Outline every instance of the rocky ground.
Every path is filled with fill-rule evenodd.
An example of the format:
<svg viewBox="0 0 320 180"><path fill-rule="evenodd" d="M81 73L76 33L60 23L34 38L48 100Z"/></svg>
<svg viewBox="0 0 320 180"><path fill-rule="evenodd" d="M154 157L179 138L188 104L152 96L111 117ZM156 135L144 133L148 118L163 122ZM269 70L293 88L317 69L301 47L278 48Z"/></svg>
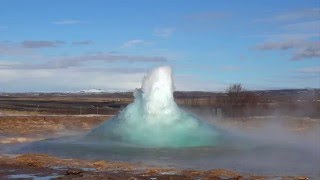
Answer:
<svg viewBox="0 0 320 180"><path fill-rule="evenodd" d="M91 115L83 116L59 115L2 115L0 118L0 179L99 179L150 179L152 180L165 179L250 179L254 180L271 179L309 179L306 177L288 176L284 177L262 176L244 173L240 173L222 169L216 169L207 171L172 169L168 169L153 167L149 167L139 164L132 164L116 162L100 161L90 161L78 159L64 159L43 154L8 154L7 150L9 146L22 144L52 137L57 137L72 133L81 133L86 132L95 127L112 116L95 116ZM319 125L319 121L308 118L299 118L294 121L290 120L288 123L284 123L294 131L307 131L308 129ZM240 126L245 128L252 127L258 127L262 120L257 117L253 118L239 119L229 119L224 121L225 125Z"/></svg>

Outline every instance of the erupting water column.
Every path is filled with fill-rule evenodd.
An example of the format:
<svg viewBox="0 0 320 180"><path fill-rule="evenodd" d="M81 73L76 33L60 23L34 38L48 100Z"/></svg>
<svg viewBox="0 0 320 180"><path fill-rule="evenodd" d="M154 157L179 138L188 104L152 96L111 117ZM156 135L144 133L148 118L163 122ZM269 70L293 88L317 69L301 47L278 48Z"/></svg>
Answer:
<svg viewBox="0 0 320 180"><path fill-rule="evenodd" d="M95 129L85 137L91 141L97 141L101 143L112 143L143 147L184 147L207 146L215 145L217 143L219 134L215 128L203 122L202 122L192 115L180 109L174 101L173 94L174 87L172 77L172 71L170 67L159 67L151 71L145 78L144 78L141 89L137 89L134 93L134 102L130 104L115 117Z"/></svg>

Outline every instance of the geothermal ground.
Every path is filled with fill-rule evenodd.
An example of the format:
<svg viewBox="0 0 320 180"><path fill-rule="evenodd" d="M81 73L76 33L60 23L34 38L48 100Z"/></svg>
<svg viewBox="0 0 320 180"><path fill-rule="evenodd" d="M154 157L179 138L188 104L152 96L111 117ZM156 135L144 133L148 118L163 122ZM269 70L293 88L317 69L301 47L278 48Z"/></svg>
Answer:
<svg viewBox="0 0 320 180"><path fill-rule="evenodd" d="M52 154L22 153L18 150L35 142L50 138L56 138L68 136L76 136L85 134L101 124L106 122L125 106L132 101L131 94L105 94L85 95L63 94L58 95L46 94L6 94L0 97L0 179L49 179L53 178L62 179L309 179L317 179L320 175L320 168L312 167L313 175L305 174L287 173L283 175L261 173L248 171L238 171L234 168L219 168L219 161L214 167L198 168L184 168L156 166L141 162L137 163L104 159L73 158L51 155ZM177 93L174 100L180 105L210 123L237 133L254 134L259 140L279 140L279 142L290 141L301 138L307 141L312 141L314 137L319 137L320 121L317 101L296 100L294 104L288 102L277 94L285 94L285 98L292 95L277 91L275 95L264 95L270 99L267 103L262 103L256 109L264 108L267 110L251 115L229 117L212 110L218 106L211 102L214 98L212 94L202 93ZM319 142L306 142L306 144L313 144L315 151L319 150ZM308 154L298 154L303 157ZM284 109L280 113L279 109Z"/></svg>
<svg viewBox="0 0 320 180"><path fill-rule="evenodd" d="M11 150L18 148L26 144L43 139L69 135L82 134L97 126L112 116L82 115L83 116L58 115L9 115L3 114L0 118L1 127L0 131L1 135L0 141L1 145L0 168L0 179L13 178L37 178L82 179L307 179L307 176L281 176L265 175L253 174L249 172L237 172L226 169L198 170L186 169L181 169L157 167L144 165L143 163L137 164L99 160L94 161L79 159L61 158L43 154L10 154ZM273 117L252 117L250 118L236 118L226 119L223 121L225 126L244 129L251 131L257 129L266 121L272 121ZM319 119L301 118L296 118L287 116L285 122L287 129L298 134L304 134L314 127L319 126Z"/></svg>

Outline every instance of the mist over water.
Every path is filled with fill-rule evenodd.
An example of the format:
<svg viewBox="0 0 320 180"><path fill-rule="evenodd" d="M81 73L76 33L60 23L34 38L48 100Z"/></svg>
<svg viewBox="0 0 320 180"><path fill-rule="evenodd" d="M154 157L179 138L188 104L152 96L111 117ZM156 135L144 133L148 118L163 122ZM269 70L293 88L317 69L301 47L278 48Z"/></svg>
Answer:
<svg viewBox="0 0 320 180"><path fill-rule="evenodd" d="M194 116L179 108L175 102L173 96L174 89L172 75L172 69L169 67L159 67L151 71L145 78L144 78L141 89L137 89L134 93L134 102L129 105L114 118L112 120L108 121L92 131L86 138L92 141L98 141L101 143L108 143L113 142L120 143L124 143L129 145L147 147L183 147L206 146L216 145L218 143L219 133L217 129L199 120Z"/></svg>

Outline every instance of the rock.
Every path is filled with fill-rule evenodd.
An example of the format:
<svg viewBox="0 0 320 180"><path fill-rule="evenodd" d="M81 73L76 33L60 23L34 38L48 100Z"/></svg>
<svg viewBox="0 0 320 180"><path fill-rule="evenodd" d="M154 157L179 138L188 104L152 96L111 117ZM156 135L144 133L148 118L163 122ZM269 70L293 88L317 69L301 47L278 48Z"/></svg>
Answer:
<svg viewBox="0 0 320 180"><path fill-rule="evenodd" d="M83 173L83 171L79 169L71 169L66 171L66 175L79 175Z"/></svg>
<svg viewBox="0 0 320 180"><path fill-rule="evenodd" d="M128 178L128 180L137 180L139 179L135 177L132 177Z"/></svg>
<svg viewBox="0 0 320 180"><path fill-rule="evenodd" d="M243 177L238 173L232 171L221 169L215 169L217 170L213 170L206 172L208 173L208 177L211 178L217 178L221 180L243 180Z"/></svg>

